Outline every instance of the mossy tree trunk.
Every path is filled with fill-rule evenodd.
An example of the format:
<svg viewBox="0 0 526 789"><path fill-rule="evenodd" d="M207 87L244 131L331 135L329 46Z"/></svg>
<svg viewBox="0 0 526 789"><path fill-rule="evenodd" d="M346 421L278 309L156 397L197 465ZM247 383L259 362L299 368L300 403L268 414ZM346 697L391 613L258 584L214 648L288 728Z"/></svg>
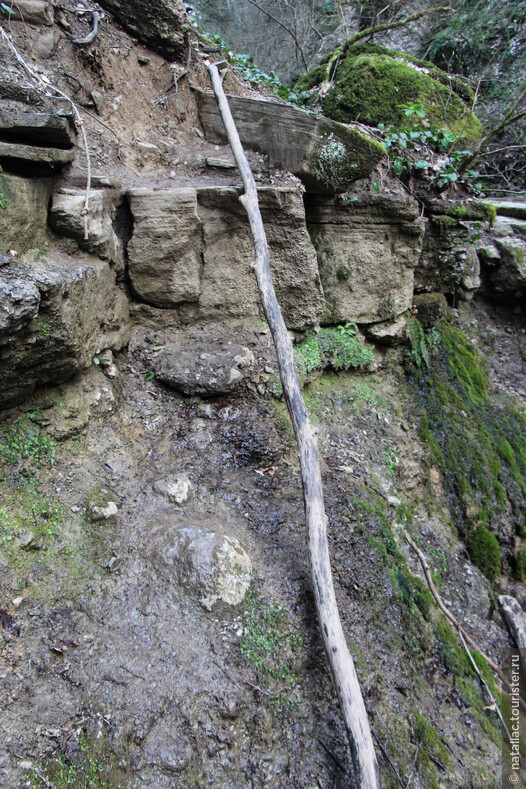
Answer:
<svg viewBox="0 0 526 789"><path fill-rule="evenodd" d="M283 390L298 445L305 506L310 564L318 616L324 642L336 685L350 745L357 786L361 789L379 789L378 768L369 724L353 661L348 650L338 612L330 564L327 536L327 525L317 444L297 378L291 341L274 291L270 269L268 245L259 207L255 182L239 138L222 85L217 66L207 63L215 95L233 153L242 177L245 191L240 200L248 215L255 252L254 269L262 305L273 337Z"/></svg>

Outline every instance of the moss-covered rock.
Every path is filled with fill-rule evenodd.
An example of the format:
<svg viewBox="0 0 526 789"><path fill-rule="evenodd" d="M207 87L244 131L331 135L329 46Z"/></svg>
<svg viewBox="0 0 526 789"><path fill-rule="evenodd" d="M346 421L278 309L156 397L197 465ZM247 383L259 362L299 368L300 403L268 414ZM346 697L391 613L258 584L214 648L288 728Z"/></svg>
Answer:
<svg viewBox="0 0 526 789"><path fill-rule="evenodd" d="M484 527L479 529L474 533L469 542L469 547L473 562L477 565L490 581L494 581L497 577L500 571L500 549L498 541L493 533Z"/></svg>
<svg viewBox="0 0 526 789"><path fill-rule="evenodd" d="M373 126L383 123L401 128L411 123L399 105L410 102L423 104L432 126L449 128L466 143L472 143L481 137L482 126L469 107L472 95L468 86L457 77L452 77L429 62L373 44L361 43L354 45L346 45L339 59L329 59L325 65L319 67L303 76L296 85L297 90L311 89L316 85L332 79L334 83L322 100L322 108L325 115L336 120L347 123L359 120Z"/></svg>

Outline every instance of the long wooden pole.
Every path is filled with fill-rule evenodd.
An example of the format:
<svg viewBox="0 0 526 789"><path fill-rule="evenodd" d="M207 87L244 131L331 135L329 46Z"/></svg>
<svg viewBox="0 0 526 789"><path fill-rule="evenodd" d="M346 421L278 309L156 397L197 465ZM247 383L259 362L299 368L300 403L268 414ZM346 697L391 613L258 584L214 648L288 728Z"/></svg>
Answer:
<svg viewBox="0 0 526 789"><path fill-rule="evenodd" d="M310 564L318 617L326 650L334 678L349 739L357 787L361 789L379 789L378 768L369 723L353 661L348 650L338 611L331 571L327 537L327 523L324 506L321 475L317 445L297 378L291 340L275 294L270 270L268 244L259 207L255 182L226 99L217 67L206 61L219 109L237 165L240 171L245 191L240 200L248 215L255 252L253 265L263 309L273 337L284 395L290 415L298 446L305 507Z"/></svg>

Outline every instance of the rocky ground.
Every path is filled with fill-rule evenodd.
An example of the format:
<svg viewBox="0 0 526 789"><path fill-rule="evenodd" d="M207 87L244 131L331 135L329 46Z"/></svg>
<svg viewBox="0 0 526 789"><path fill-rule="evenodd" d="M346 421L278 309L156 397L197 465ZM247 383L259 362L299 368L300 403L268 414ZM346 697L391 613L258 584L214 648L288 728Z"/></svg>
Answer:
<svg viewBox="0 0 526 789"><path fill-rule="evenodd" d="M94 403L90 422L78 432L78 391L74 383L40 394L23 408L3 413L4 455L2 469L1 692L2 786L76 786L91 769L93 785L170 787L177 786L349 786L349 762L338 706L317 631L305 543L301 486L290 426L282 403L244 388L236 394L209 400L179 396L150 376L162 336L136 328L128 354L116 358L108 378L95 366L83 394ZM493 611L491 590L453 533L436 474L417 436L417 425L403 370L393 360L372 374L325 375L305 390L309 409L319 427L333 569L345 632L355 659L375 734L404 780L409 777L423 726L434 733L416 761L415 785L494 786L499 774L499 748L489 735L497 724L493 713L481 712L477 682L452 666L436 609L424 618L406 586L420 567L400 534L405 524L419 541L441 582L441 596L495 661L509 639L499 614ZM220 599L209 611L202 602L206 583L189 561L184 575L173 566L183 528L193 530L193 539L212 532L237 540L252 562L251 593L240 605L229 605ZM266 327L260 323L227 327L269 371L274 363ZM522 337L520 327L484 312L494 338ZM31 440L24 431L28 414L46 427ZM385 786L397 785L394 772L379 752ZM511 343L506 350L510 384L518 360ZM66 783L57 759L69 764L76 783ZM483 304L462 309L461 319L470 323ZM60 437L55 449L46 441Z"/></svg>

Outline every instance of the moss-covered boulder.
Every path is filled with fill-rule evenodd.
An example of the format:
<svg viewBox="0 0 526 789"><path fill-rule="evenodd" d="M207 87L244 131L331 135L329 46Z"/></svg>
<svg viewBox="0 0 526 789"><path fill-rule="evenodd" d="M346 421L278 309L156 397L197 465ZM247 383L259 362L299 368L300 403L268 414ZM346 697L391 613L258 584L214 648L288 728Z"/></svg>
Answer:
<svg viewBox="0 0 526 789"><path fill-rule="evenodd" d="M462 138L465 143L472 143L481 137L482 126L470 108L472 93L469 87L458 77L453 77L432 64L404 53L391 50L369 43L352 44L348 42L344 47L326 58L324 63L301 77L296 86L296 90L308 90L332 80L333 84L322 99L322 111L329 117L344 123L359 121L372 126L382 123L402 128L413 123L414 119L407 118L399 105L409 103L422 104L426 110L428 119L433 126L449 128Z"/></svg>

